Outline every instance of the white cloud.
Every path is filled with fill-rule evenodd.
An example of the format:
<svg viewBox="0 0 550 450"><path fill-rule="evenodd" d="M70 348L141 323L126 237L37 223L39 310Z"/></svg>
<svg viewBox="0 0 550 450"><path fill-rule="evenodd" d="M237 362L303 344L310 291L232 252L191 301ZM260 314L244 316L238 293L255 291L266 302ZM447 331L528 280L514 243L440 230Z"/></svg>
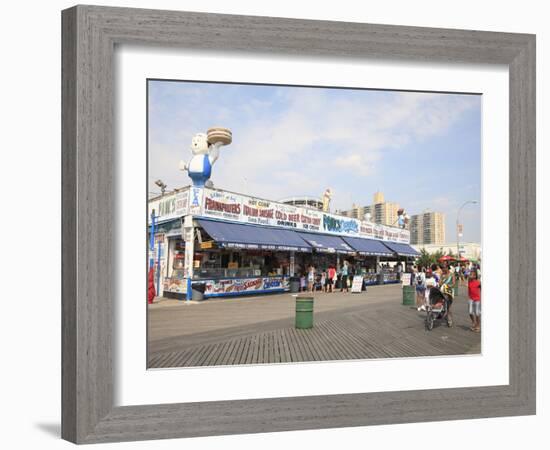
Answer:
<svg viewBox="0 0 550 450"><path fill-rule="evenodd" d="M176 168L179 160L190 158L189 144L193 134L213 125L228 126L233 130L234 140L230 146L222 148L220 157L213 171L212 179L217 186L236 191L254 193L263 197L278 198L298 194L319 195L328 186L334 186L334 168L340 178L368 176L376 171L377 165L387 151L395 151L412 142L418 142L445 132L467 110L478 104L478 100L470 96L458 96L401 92L360 94L339 96L324 90L301 88L278 88L272 102L263 98L237 99L231 104L207 97L208 85L190 86L193 94L188 96L183 84L175 88L182 100L165 121L152 121L150 140L150 179L162 178L171 188L187 184L190 180ZM167 106L174 99L165 93L152 106L152 114L161 114L164 100Z"/></svg>

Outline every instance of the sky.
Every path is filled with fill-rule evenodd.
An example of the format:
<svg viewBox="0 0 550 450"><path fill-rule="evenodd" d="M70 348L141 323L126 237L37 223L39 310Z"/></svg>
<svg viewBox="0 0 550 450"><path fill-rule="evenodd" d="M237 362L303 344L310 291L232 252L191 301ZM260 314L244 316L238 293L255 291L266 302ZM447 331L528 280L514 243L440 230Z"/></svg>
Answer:
<svg viewBox="0 0 550 450"><path fill-rule="evenodd" d="M481 200L481 96L476 95L328 88L148 80L149 168L149 192L159 192L153 182L159 178L167 184L167 190L191 184L190 177L178 168L180 160L189 161L192 155L190 146L193 135L216 125L232 129L233 143L220 149L220 156L213 168L211 178L215 187L274 200L301 195L320 197L328 186L333 191L331 210L350 208L352 204L371 205L374 192L383 191L386 201L398 202L410 216L427 210L445 213L447 242L456 242L456 221L458 208L468 200ZM481 242L481 206L468 204L459 215L464 227L463 242Z"/></svg>

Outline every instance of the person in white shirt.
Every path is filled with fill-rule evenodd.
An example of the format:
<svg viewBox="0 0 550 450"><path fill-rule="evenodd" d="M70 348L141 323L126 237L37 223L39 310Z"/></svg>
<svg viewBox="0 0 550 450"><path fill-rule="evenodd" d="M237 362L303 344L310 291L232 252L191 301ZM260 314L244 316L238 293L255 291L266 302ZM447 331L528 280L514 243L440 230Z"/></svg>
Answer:
<svg viewBox="0 0 550 450"><path fill-rule="evenodd" d="M416 303L418 311L425 310L425 306L426 276L423 271L419 271L413 274L413 282L415 286L416 290Z"/></svg>
<svg viewBox="0 0 550 450"><path fill-rule="evenodd" d="M425 276L425 301L424 303L419 310L426 310L426 306L429 305L429 296L431 288L436 286L438 282L436 277L432 271L431 269L428 269Z"/></svg>

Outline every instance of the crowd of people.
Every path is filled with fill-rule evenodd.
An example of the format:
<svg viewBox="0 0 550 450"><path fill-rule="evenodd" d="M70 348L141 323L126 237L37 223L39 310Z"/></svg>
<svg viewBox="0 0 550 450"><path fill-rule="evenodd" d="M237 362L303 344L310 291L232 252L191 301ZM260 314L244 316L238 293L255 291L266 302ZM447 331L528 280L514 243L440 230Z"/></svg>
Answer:
<svg viewBox="0 0 550 450"><path fill-rule="evenodd" d="M447 299L449 323L452 324L452 306L456 288L459 284L468 285L468 311L472 323L470 330L474 332L481 332L481 273L479 264L470 263L462 264L448 264L444 262L426 267L422 267L414 265L406 267L406 271L411 273L411 284L415 285L416 295L416 303L418 311L426 311L430 301L430 290L437 287ZM338 270L335 265L330 265L319 272L313 264L301 271L300 282L300 292L320 292L331 293L336 291L349 292L354 277L357 273L355 267L345 260ZM398 273L403 272L402 264L397 264L392 268L383 265L379 266L379 270L392 270Z"/></svg>
<svg viewBox="0 0 550 450"><path fill-rule="evenodd" d="M330 265L319 273L314 265L310 265L300 276L300 291L305 292L314 292L318 291L327 293L331 293L338 289L342 292L349 292L350 285L356 272L355 268L345 259L338 271L334 265Z"/></svg>
<svg viewBox="0 0 550 450"><path fill-rule="evenodd" d="M433 264L429 267L421 267L413 266L411 270L412 271L411 282L416 286L416 302L418 311L425 311L430 303L430 292L432 288L438 288L448 301L448 311L449 323L452 323L452 312L451 307L454 297L456 288L460 282L467 283L468 289L468 309L470 318L472 322L470 330L474 332L481 332L481 278L480 265L471 263L463 264L449 265L445 263Z"/></svg>

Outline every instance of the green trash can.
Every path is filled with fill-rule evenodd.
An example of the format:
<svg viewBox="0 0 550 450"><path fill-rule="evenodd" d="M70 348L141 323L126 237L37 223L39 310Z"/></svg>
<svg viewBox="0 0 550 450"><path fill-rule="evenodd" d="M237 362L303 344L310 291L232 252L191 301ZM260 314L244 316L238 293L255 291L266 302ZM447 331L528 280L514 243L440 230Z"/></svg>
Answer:
<svg viewBox="0 0 550 450"><path fill-rule="evenodd" d="M313 327L313 306L314 298L311 296L298 296L296 299L296 307L295 328L300 329L308 329Z"/></svg>
<svg viewBox="0 0 550 450"><path fill-rule="evenodd" d="M403 291L403 305L415 305L416 303L416 297L415 286L406 285L402 287Z"/></svg>

